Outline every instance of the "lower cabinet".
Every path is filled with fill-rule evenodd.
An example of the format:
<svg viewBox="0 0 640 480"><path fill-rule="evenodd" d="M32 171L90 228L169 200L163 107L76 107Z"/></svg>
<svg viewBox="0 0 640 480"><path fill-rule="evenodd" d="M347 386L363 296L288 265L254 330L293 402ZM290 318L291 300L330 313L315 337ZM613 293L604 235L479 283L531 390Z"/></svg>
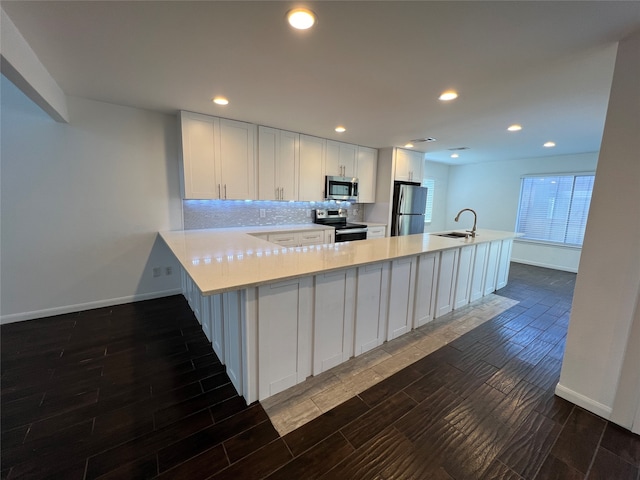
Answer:
<svg viewBox="0 0 640 480"><path fill-rule="evenodd" d="M353 341L355 306L356 280L356 269L350 269L315 276L315 283L314 287L315 303L313 334L313 374L316 375L342 363L353 356Z"/></svg>
<svg viewBox="0 0 640 480"><path fill-rule="evenodd" d="M367 229L367 239L377 238L381 238L385 237L386 230L386 226L369 226Z"/></svg>
<svg viewBox="0 0 640 480"><path fill-rule="evenodd" d="M222 304L224 327L224 362L226 369L228 375L237 392L243 396L243 365L242 324L245 318L244 307L244 290L222 293Z"/></svg>
<svg viewBox="0 0 640 480"><path fill-rule="evenodd" d="M498 264L498 268L496 286L496 290L500 289L507 285L508 278L510 266L510 262L513 240L508 239L502 241Z"/></svg>
<svg viewBox="0 0 640 480"><path fill-rule="evenodd" d="M489 243L487 261L485 272L484 287L484 296L492 293L496 290L498 266L498 262L500 254L501 245L501 241L494 241Z"/></svg>
<svg viewBox="0 0 640 480"><path fill-rule="evenodd" d="M390 263L385 262L364 266L357 269L356 313L355 324L354 355L359 355L380 345L385 341L386 335Z"/></svg>
<svg viewBox="0 0 640 480"><path fill-rule="evenodd" d="M266 238L269 242L288 247L293 247L313 245L319 245L327 243L334 243L334 230L314 229L315 230L301 231L290 231L279 233L271 233L267 234ZM329 231L329 235L325 233Z"/></svg>
<svg viewBox="0 0 640 480"><path fill-rule="evenodd" d="M305 380L311 373L311 342L313 310L313 277L304 277L296 279L270 284L258 287L257 311L258 327L257 343L258 351L257 359L258 369L258 399L262 400Z"/></svg>
<svg viewBox="0 0 640 480"><path fill-rule="evenodd" d="M453 310L454 297L456 281L458 254L458 249L445 250L440 252L440 259L438 275L438 283L436 297L436 308L435 317L437 318Z"/></svg>
<svg viewBox="0 0 640 480"><path fill-rule="evenodd" d="M439 258L440 252L432 252L434 253L421 254L418 258L417 274L415 296L414 321L414 328L421 326L433 320L435 316L435 306L436 290L438 278Z"/></svg>
<svg viewBox="0 0 640 480"><path fill-rule="evenodd" d="M487 264L487 257L489 249L489 244L485 243L476 245L476 250L473 262L473 268L470 292L470 301L472 302L481 298L484 294L484 288L485 272Z"/></svg>
<svg viewBox="0 0 640 480"><path fill-rule="evenodd" d="M391 274L389 298L389 307L387 336L386 340L390 340L398 337L406 333L412 329L413 320L414 292L417 261L417 257L410 257L391 261Z"/></svg>
<svg viewBox="0 0 640 480"><path fill-rule="evenodd" d="M453 308L456 309L466 305L470 302L470 293L473 269L472 271L476 245L470 245L460 248L457 269L454 302Z"/></svg>

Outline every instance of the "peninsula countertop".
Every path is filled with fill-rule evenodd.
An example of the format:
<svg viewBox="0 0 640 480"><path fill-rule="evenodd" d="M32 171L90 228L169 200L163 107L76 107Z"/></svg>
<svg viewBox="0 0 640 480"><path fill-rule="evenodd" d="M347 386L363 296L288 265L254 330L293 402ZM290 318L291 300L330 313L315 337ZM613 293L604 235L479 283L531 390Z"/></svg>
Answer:
<svg viewBox="0 0 640 480"><path fill-rule="evenodd" d="M432 234L422 234L299 247L284 247L250 235L264 231L274 231L264 227L241 227L243 228L167 231L158 233L204 296L252 287L294 278L385 261L468 245L515 238L517 234L513 232L486 230L479 230L476 238L445 238ZM300 230L295 226L289 226L288 230Z"/></svg>

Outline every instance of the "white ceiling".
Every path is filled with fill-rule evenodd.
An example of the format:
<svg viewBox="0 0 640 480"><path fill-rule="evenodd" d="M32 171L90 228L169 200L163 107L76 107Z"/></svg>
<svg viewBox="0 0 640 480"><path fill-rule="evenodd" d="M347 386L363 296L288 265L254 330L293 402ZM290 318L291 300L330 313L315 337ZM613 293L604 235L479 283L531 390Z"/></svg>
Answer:
<svg viewBox="0 0 640 480"><path fill-rule="evenodd" d="M416 145L430 160L459 164L598 151L600 145L618 40L640 28L640 1L605 1L446 1L337 1L303 2L317 13L318 23L310 32L293 31L285 22L286 11L302 2L277 1L131 2L46 2L2 1L2 7L66 94L170 113L182 109L255 123L373 147L400 146L415 138L434 137L438 141ZM450 103L439 102L438 95L447 88L457 89L461 97ZM223 108L210 102L214 95L226 95L231 103ZM522 123L523 131L509 134L505 128L512 123ZM468 147L456 160L450 158L451 148ZM558 143L552 150L541 147L549 139ZM340 135L332 129L340 123L348 129Z"/></svg>

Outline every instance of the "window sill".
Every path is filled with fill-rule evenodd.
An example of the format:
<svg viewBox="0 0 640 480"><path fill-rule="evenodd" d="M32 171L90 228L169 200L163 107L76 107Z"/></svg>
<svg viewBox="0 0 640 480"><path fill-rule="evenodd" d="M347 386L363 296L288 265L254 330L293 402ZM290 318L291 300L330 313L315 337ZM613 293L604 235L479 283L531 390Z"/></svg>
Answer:
<svg viewBox="0 0 640 480"><path fill-rule="evenodd" d="M523 243L534 244L551 247L556 247L569 249L576 250L581 250L582 246L580 245L575 245L567 244L556 242L543 241L539 240L534 240L521 238L514 239L514 243Z"/></svg>

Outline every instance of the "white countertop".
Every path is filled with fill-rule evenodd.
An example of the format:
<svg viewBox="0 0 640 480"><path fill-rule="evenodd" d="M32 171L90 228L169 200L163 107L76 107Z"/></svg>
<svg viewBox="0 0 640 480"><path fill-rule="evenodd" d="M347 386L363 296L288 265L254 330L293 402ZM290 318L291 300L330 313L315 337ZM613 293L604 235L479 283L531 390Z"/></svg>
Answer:
<svg viewBox="0 0 640 480"><path fill-rule="evenodd" d="M397 237L389 237L333 244L298 247L283 247L247 234L283 230L292 231L327 227L315 225L296 226L288 225L280 227L246 227L227 229L212 229L159 232L162 238L203 294L209 295L246 288L302 276L384 261L462 246L466 244L482 243L517 237L513 232L479 230L476 239L457 239L441 237L430 234L421 234Z"/></svg>

